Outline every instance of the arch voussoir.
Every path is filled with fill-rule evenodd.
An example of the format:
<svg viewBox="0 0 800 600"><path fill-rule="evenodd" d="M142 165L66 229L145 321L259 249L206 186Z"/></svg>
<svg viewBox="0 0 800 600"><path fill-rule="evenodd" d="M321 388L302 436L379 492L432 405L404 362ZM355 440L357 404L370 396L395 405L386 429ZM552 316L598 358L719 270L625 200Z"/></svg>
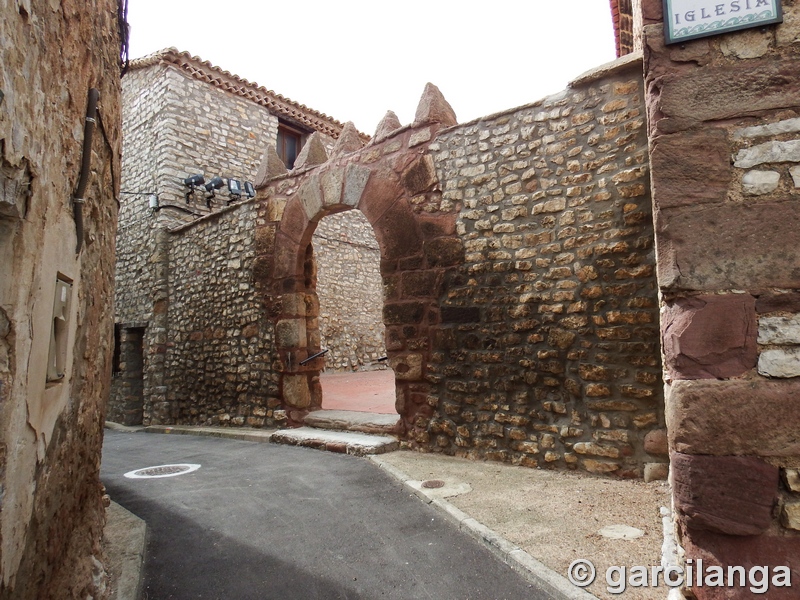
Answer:
<svg viewBox="0 0 800 600"><path fill-rule="evenodd" d="M383 320L386 330L386 349L396 382L396 408L402 419L404 433L414 442L425 443L427 424L434 412L430 404L431 385L427 380L432 350L435 346L434 331L439 322L439 301L446 269L463 259L464 251L456 234L454 210L440 210L441 194L432 158L423 146L408 147L413 130L397 132L378 143L330 161L311 172L301 173L279 219L275 241L273 273L276 295L283 302L275 318L282 400L291 424L299 424L308 412L321 406L321 394L318 375L323 359L315 359L302 366L298 363L319 350L318 303L315 277L309 277L311 238L318 222L327 215L352 209L360 209L371 225L380 249L384 294Z"/></svg>

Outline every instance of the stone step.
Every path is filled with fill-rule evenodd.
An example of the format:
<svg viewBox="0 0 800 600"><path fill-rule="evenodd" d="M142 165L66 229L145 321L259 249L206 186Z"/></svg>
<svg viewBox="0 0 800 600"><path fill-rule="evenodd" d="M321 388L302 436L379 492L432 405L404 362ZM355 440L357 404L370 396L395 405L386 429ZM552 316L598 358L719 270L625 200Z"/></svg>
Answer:
<svg viewBox="0 0 800 600"><path fill-rule="evenodd" d="M307 415L304 420L304 424L309 427L331 430L353 431L374 434L395 434L399 432L400 419L397 414L382 414L343 410L318 410Z"/></svg>
<svg viewBox="0 0 800 600"><path fill-rule="evenodd" d="M272 435L270 441L275 443L300 446L360 456L371 454L381 454L399 449L399 441L393 437L382 435L374 435L344 431L336 431L306 427L302 427L295 429L279 430Z"/></svg>

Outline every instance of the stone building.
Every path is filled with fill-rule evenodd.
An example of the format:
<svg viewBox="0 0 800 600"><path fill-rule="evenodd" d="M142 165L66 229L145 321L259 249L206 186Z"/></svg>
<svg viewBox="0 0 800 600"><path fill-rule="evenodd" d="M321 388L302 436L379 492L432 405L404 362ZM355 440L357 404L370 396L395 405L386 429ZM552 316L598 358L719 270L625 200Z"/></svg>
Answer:
<svg viewBox="0 0 800 600"><path fill-rule="evenodd" d="M218 361L230 351L237 355L236 360L252 360L255 355L269 363L266 339L251 347L237 342L229 329L208 355L197 355L193 361L217 362L200 381L182 369L170 376L166 369L169 318L179 330L182 297L170 293L170 277L181 278L197 250L209 260L207 275L221 266L249 265L255 214L251 200L236 200L234 212L242 220L229 230L215 222L233 200L228 188L218 189L209 205L205 199L211 195L200 183L192 194L184 179L200 174L207 184L215 177L238 180L242 184L255 181L266 145L275 145L287 166L306 161L317 145L306 143L315 131L322 146L330 148L344 126L327 116L242 79L188 54L170 49L133 61L123 80L124 154L119 222L116 291L116 349L109 419L130 424L142 423L144 404L165 406L168 376L174 383L201 385L211 393L204 380L217 378L219 386L232 372ZM330 282L373 282L359 287L359 302L335 302L338 316L355 306L374 307L358 314L365 322L358 340L338 326L337 319L323 315L331 340L330 367L365 364L383 355L382 331L378 331L380 304L373 299L382 293L375 274L378 257L371 230L365 223L322 224L315 238L326 259L321 266ZM251 331L260 311L252 311L254 290L245 273L234 291L225 291L231 328ZM212 250L172 248L184 225L207 219L218 237ZM235 395L266 396L266 379L252 380ZM201 276L190 293L204 298L209 291ZM218 250L224 252L227 265L216 265ZM257 359L252 364L255 373L261 370ZM220 334L226 318L219 318ZM158 208L149 205L152 197Z"/></svg>
<svg viewBox="0 0 800 600"><path fill-rule="evenodd" d="M266 158L255 199L214 204L209 212L201 202L185 203L183 179L196 172L242 177L257 170L265 146L273 140L275 117L256 105L243 112L236 109L253 87L187 54L170 51L135 62L123 81L125 145L122 192L157 193L161 209L153 216L144 197L130 195L120 211L116 321L121 325L120 370L111 414L126 422L264 426L299 425L309 412L324 406L318 375L323 367L368 366L385 351L395 374L401 436L408 446L528 465L573 468L634 478L666 461L663 450L645 451L647 434L663 428L656 283L640 58L628 58L576 81L566 91L533 104L462 125L432 87L421 103L418 122L402 128L391 112L368 144L351 129L344 130L334 146L306 152L290 172ZM371 293L354 283L362 295L326 316L322 274L343 264L363 261L373 265ZM300 364L334 340L339 320L351 320L369 304L379 311L361 328L374 334L361 357L347 357L344 343L328 357ZM352 257L330 261L334 242L347 241ZM218 126L203 119L203 107L228 119ZM204 146L217 127L225 141ZM347 282L341 271L327 281ZM232 158L225 167L223 144Z"/></svg>
<svg viewBox="0 0 800 600"><path fill-rule="evenodd" d="M122 24L118 2L107 0L59 4L38 0L0 3L0 242L0 428L0 598L28 599L101 598L106 595L101 540L105 519L99 470L104 418L110 378L114 248L120 169L120 57Z"/></svg>
<svg viewBox="0 0 800 600"><path fill-rule="evenodd" d="M769 565L771 578L776 566L790 566L794 587L800 579L800 403L800 332L797 327L800 310L800 63L800 3L783 0L781 23L666 45L662 1L640 0L640 10L655 228L657 278L662 297L661 329L666 379L666 419L669 441L674 508L686 557L707 565L742 566ZM745 586L734 590L694 586L698 599L752 597ZM770 586L769 598L797 598L796 589Z"/></svg>
<svg viewBox="0 0 800 600"><path fill-rule="evenodd" d="M156 232L148 259L155 277L147 288L150 316L141 322L154 336L143 355L156 366L143 404L145 422L283 427L298 425L324 404L319 378L324 359L305 360L322 348L319 275L323 258L312 236L330 219L360 211L373 229L383 287L381 319L389 362L395 374L400 437L407 447L532 466L577 469L623 477L654 476L670 461L675 521L685 561L703 559L705 565L788 566L800 582L800 410L797 405L800 292L799 218L800 4L782 1L782 22L666 45L661 0L611 1L621 59L574 80L566 90L522 107L461 124L435 87L425 91L413 124L402 126L390 113L368 143L342 129L338 141L288 171L264 169L256 197ZM749 597L749 590L691 586L697 599ZM793 598L791 589L775 587L769 598Z"/></svg>

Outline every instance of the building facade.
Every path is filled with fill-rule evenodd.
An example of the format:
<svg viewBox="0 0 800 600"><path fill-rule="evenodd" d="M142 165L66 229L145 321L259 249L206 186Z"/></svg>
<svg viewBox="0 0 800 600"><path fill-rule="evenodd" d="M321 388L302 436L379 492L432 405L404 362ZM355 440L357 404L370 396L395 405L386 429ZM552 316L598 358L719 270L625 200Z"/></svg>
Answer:
<svg viewBox="0 0 800 600"><path fill-rule="evenodd" d="M640 4L656 239L658 284L662 295L661 325L666 385L666 418L671 460L671 476L679 535L687 559L721 567L768 565L771 580L778 566L790 567L794 587L800 579L800 437L798 334L800 278L800 208L800 155L793 151L800 143L800 60L800 4L783 1L781 23L665 45L664 20L676 17L664 14L661 2L642 0ZM750 590L693 586L697 598L750 598ZM792 598L798 594L793 588L771 586L769 598ZM761 11L772 8L765 2L753 6Z"/></svg>
<svg viewBox="0 0 800 600"><path fill-rule="evenodd" d="M148 258L154 280L146 289L148 311L126 317L153 338L142 343L144 360L165 368L145 371L144 422L267 427L299 426L310 412L326 406L319 379L324 359L306 360L323 348L321 240L312 238L322 224L359 210L375 238L350 238L377 254L382 287L380 325L395 378L401 440L407 447L539 467L575 469L621 477L663 477L669 464L681 564L787 567L797 581L800 576L800 471L797 334L800 257L797 252L798 144L800 11L795 2L783 1L780 23L667 45L661 0L611 1L621 59L573 81L565 91L527 105L461 125L435 87L425 91L413 123L403 127L389 114L368 143L345 136L288 172L273 172L259 180L257 197L157 229ZM748 597L749 591L691 585L697 598ZM791 590L776 587L769 597L791 598ZM188 175L194 163L170 177Z"/></svg>
<svg viewBox="0 0 800 600"><path fill-rule="evenodd" d="M257 198L205 208L200 201L185 204L183 178L195 172L211 175L201 155L225 156L221 146L230 142L232 157L250 150L250 159L230 159L254 172L275 131L266 110L259 129L254 107L250 126L231 121L220 146L193 139L222 127L202 121L202 113L236 115L239 98L176 66L172 50L170 61L143 59L125 79L124 96L151 109L126 102L126 164L159 166L161 182L134 189L123 165L123 191L158 192L161 209L154 219L142 197L132 196L120 214L117 319L122 328L118 396L110 412L124 422L133 413L145 423L278 427L301 424L306 413L325 406L318 376L322 368L370 368L385 353L396 377L397 410L405 443L411 447L535 466L574 468L629 477L664 476L665 448L645 442L663 429L657 297L640 58L628 58L574 82L566 91L528 106L461 126L434 90L424 97L419 111L433 115L404 128L389 114L372 140L346 135L295 169L260 182ZM360 318L364 339L355 340L340 324ZM187 120L182 122L165 110L162 118L147 111L171 103ZM247 170L216 164L214 173L247 178ZM290 277L275 270L284 259L298 271ZM290 259L282 241L304 243ZM169 221L162 221L167 203L181 207ZM342 269L355 263L372 270L349 275ZM183 62L209 70L209 65L180 53ZM361 198L358 186L387 186ZM143 146L162 154L138 160ZM324 348L330 356L299 364ZM159 117L173 134L155 133ZM299 228L298 197L308 223ZM229 136L252 129L240 144ZM134 381L140 397L126 403ZM169 78L169 85L153 85L153 78ZM310 213L318 200L325 209Z"/></svg>
<svg viewBox="0 0 800 600"><path fill-rule="evenodd" d="M216 177L237 180L242 184L255 182L267 146L275 146L286 166L305 159L300 153L310 135L316 131L322 146L331 147L343 128L341 123L185 53L170 49L133 61L123 80L124 152L118 238L115 333L116 341L110 419L129 424L142 423L144 404L165 410L169 376L179 388L183 383L202 386L209 392L232 394L221 382L231 375L221 364L210 366L200 380L167 369L168 321L173 319L173 331L178 331L181 297L170 293L170 278L184 280L186 261L205 254L210 263L197 279L199 286L189 292L203 298L208 292L202 279L217 269L218 252L224 253L227 265L246 264L252 253L253 212L230 230L220 231L213 248L173 249L171 231L226 210L233 199L224 183L209 203L205 185ZM250 331L259 315L245 309L234 317L240 294L249 306L255 302L253 289L245 275L226 296L230 298L230 320L218 314L220 327L227 321L226 338L207 356L199 356L194 360L211 363L231 352L242 360L253 360L253 372L260 372L259 359L268 363L266 346L258 345L242 350L234 330ZM347 240L365 238L364 227L353 226L326 233L323 225L318 235L320 246L356 247ZM327 255L338 280L361 279L359 262L338 260L335 247ZM259 377L233 396L266 397L267 379ZM331 355L343 364L365 362L364 353L336 352ZM202 176L203 183L191 188L183 182L196 174ZM244 192L235 215L247 214L247 196ZM372 321L380 322L379 307L368 313ZM377 353L374 340L369 341L370 353ZM342 347L352 345L351 340L342 339ZM205 387L207 379L218 383Z"/></svg>
<svg viewBox="0 0 800 600"><path fill-rule="evenodd" d="M114 253L120 168L120 55L125 25L117 1L97 0L80 4L66 3L55 11L50 1L0 2L0 202L0 389L0 598L28 599L103 598L107 593L102 540L105 517L99 473L104 421L110 376Z"/></svg>

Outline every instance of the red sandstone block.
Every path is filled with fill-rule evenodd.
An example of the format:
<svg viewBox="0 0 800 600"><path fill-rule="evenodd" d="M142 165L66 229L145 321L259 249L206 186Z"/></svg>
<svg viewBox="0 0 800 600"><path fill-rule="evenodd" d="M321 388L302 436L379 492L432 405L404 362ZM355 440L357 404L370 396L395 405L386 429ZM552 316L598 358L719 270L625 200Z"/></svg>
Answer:
<svg viewBox="0 0 800 600"><path fill-rule="evenodd" d="M731 150L726 131L720 128L706 128L700 133L684 133L660 136L655 139L651 155L654 203L657 207L665 208L723 201L726 197L732 179Z"/></svg>
<svg viewBox="0 0 800 600"><path fill-rule="evenodd" d="M438 297L441 289L440 271L427 270L429 271L409 271L401 273L402 289L402 294L404 298L424 297Z"/></svg>
<svg viewBox="0 0 800 600"><path fill-rule="evenodd" d="M302 265L300 261L301 253L299 243L283 233L279 233L276 237L276 242L273 271L272 276L275 280L280 280L286 278L293 278L302 274ZM281 294L284 290L279 291Z"/></svg>
<svg viewBox="0 0 800 600"><path fill-rule="evenodd" d="M415 195L430 189L437 181L433 157L427 154L420 157L411 164L403 173L401 179L404 186L410 195Z"/></svg>
<svg viewBox="0 0 800 600"><path fill-rule="evenodd" d="M776 567L787 566L790 570L792 587L769 586L767 593L755 595L749 590L749 585L740 588L736 577L736 587L712 587L704 585L692 585L691 590L698 600L733 600L759 598L769 598L769 600L797 600L797 583L800 579L800 536L763 535L738 537L705 531L693 530L682 527L681 543L686 552L686 558L691 559L695 578L701 559L704 572L708 574L708 567L721 566L727 576L728 566L742 566L748 573L752 567L768 567L770 584Z"/></svg>
<svg viewBox="0 0 800 600"><path fill-rule="evenodd" d="M666 368L673 379L698 379L735 377L753 368L757 360L757 330L754 298L747 294L730 294L722 296L702 296L680 299L669 305L663 313L661 325Z"/></svg>
<svg viewBox="0 0 800 600"><path fill-rule="evenodd" d="M421 214L417 215L421 230L426 239L444 236L451 236L456 234L456 219L454 214L435 215Z"/></svg>
<svg viewBox="0 0 800 600"><path fill-rule="evenodd" d="M381 255L383 260L397 260L404 257L416 255L422 245L422 238L415 218L407 201L401 200L391 205L377 221L370 220L373 224L374 231L381 248Z"/></svg>
<svg viewBox="0 0 800 600"><path fill-rule="evenodd" d="M267 223L269 224L257 225L255 232L255 244L256 254L261 255L270 255L274 250L275 237L277 226L275 223Z"/></svg>
<svg viewBox="0 0 800 600"><path fill-rule="evenodd" d="M782 381L770 381L766 379L725 381L710 380L676 381L669 387L666 405L666 420L671 450L685 453L716 455L754 455L776 457L800 457L800 379Z"/></svg>
<svg viewBox="0 0 800 600"><path fill-rule="evenodd" d="M800 312L800 293L795 292L781 293L774 293L767 292L759 294L756 303L756 310L759 314L772 312L783 311L795 313Z"/></svg>
<svg viewBox="0 0 800 600"><path fill-rule="evenodd" d="M800 95L800 80L797 76L796 58L771 56L767 59L741 60L731 64L689 70L676 76L660 87L660 109L665 117L686 127L697 123L735 118L748 114L793 106ZM659 172L654 163L653 173ZM702 161L702 154L697 158Z"/></svg>
<svg viewBox="0 0 800 600"><path fill-rule="evenodd" d="M772 511L777 495L779 480L779 469L756 458L735 456L704 456L690 455L673 452L671 456L673 495L679 519L691 530L702 530L736 536L748 536L761 534L768 529L772 521Z"/></svg>
<svg viewBox="0 0 800 600"><path fill-rule="evenodd" d="M305 209L299 199L295 197L288 202L284 211L279 227L280 232L299 243L304 237L309 227L309 221Z"/></svg>
<svg viewBox="0 0 800 600"><path fill-rule="evenodd" d="M389 169L374 169L362 194L358 207L373 225L378 221L385 212L400 198L405 194L403 188L396 173Z"/></svg>
<svg viewBox="0 0 800 600"><path fill-rule="evenodd" d="M462 241L457 237L441 237L425 242L424 249L425 255L429 266L433 267L440 266L445 267L463 264L465 252Z"/></svg>
<svg viewBox="0 0 800 600"><path fill-rule="evenodd" d="M641 5L642 15L646 24L655 23L663 21L663 4L662 0L642 0Z"/></svg>

